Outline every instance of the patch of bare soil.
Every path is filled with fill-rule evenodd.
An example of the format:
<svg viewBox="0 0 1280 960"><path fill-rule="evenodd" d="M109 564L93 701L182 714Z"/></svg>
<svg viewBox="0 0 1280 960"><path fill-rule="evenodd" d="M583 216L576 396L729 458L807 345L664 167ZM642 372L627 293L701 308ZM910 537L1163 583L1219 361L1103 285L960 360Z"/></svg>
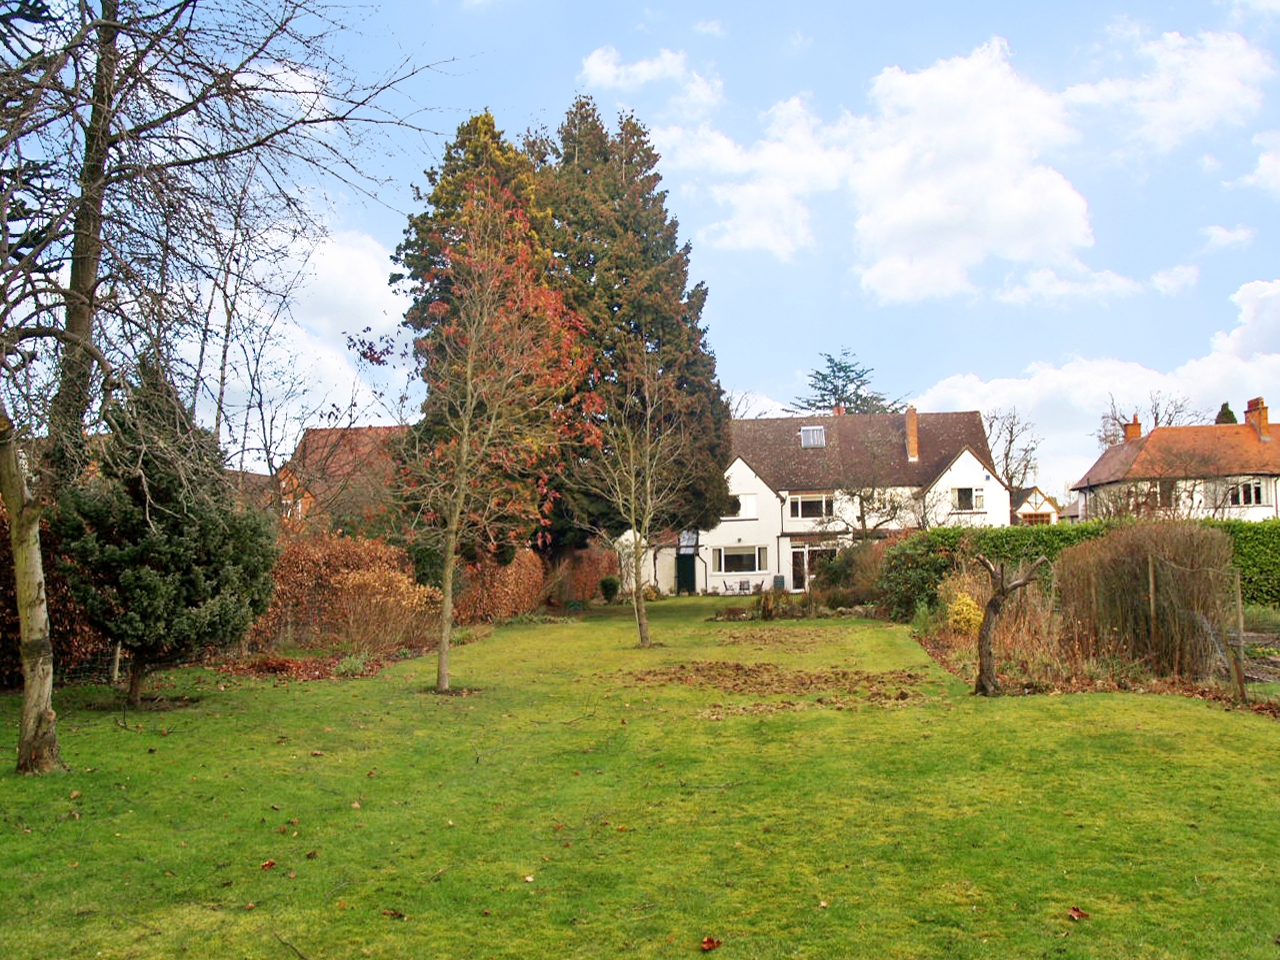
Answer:
<svg viewBox="0 0 1280 960"><path fill-rule="evenodd" d="M694 661L690 663L628 673L628 680L635 685L660 684L719 689L727 693L750 695L773 695L844 694L874 702L901 702L920 697L915 689L925 678L923 674L902 670L875 673L837 668L816 671L790 670L773 663L745 663L730 661Z"/></svg>
<svg viewBox="0 0 1280 960"><path fill-rule="evenodd" d="M251 658L228 660L212 664L214 670L234 676L258 679L276 679L286 681L311 681L335 679L334 668L343 657L338 655L298 658L265 655ZM378 658L368 658L361 676L372 676L378 673L384 663Z"/></svg>

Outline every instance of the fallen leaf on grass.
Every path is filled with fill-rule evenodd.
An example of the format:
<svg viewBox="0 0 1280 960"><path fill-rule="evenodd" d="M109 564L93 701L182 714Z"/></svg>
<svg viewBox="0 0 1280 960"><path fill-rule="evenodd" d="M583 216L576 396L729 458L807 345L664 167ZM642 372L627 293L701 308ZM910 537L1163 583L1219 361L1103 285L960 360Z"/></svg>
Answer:
<svg viewBox="0 0 1280 960"><path fill-rule="evenodd" d="M260 865L262 870L265 871L269 870L275 867L276 863L274 860L268 859Z"/></svg>
<svg viewBox="0 0 1280 960"><path fill-rule="evenodd" d="M1078 921L1084 919L1088 919L1090 915L1077 906L1072 906L1068 912L1068 918L1073 921Z"/></svg>
<svg viewBox="0 0 1280 960"><path fill-rule="evenodd" d="M702 951L707 952L714 950L722 945L722 941L709 936L703 938L700 945Z"/></svg>
<svg viewBox="0 0 1280 960"><path fill-rule="evenodd" d="M824 900L819 902L819 908L825 909L829 906L827 901Z"/></svg>
<svg viewBox="0 0 1280 960"><path fill-rule="evenodd" d="M533 875L524 876L523 881L527 883L533 883L535 879Z"/></svg>
<svg viewBox="0 0 1280 960"><path fill-rule="evenodd" d="M361 809L361 804L358 800L354 801L350 805L352 809Z"/></svg>
<svg viewBox="0 0 1280 960"><path fill-rule="evenodd" d="M391 909L382 909L382 915L395 919L405 920L407 918L405 914L397 910Z"/></svg>

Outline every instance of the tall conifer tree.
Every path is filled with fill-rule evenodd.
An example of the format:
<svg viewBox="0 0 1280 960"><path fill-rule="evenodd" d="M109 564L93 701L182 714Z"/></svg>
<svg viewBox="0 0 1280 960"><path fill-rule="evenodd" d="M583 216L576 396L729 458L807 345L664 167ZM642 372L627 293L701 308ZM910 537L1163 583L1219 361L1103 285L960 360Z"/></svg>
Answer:
<svg viewBox="0 0 1280 960"><path fill-rule="evenodd" d="M731 505L723 473L730 460L729 412L700 320L708 289L701 282L689 288L690 245L679 241L677 220L668 212L657 166L659 157L644 126L632 115L622 115L615 131L607 130L592 99L582 96L573 103L556 135L530 138L526 149L538 168L536 186L539 203L549 209L551 221L546 241L554 252L555 281L586 324L586 338L597 355L594 388L607 410L626 406L618 396L630 378L619 374L642 364L675 389L672 415L688 439L676 467L687 479L662 524L675 529L712 527ZM619 513L568 477L565 494L577 514L594 527L620 532Z"/></svg>

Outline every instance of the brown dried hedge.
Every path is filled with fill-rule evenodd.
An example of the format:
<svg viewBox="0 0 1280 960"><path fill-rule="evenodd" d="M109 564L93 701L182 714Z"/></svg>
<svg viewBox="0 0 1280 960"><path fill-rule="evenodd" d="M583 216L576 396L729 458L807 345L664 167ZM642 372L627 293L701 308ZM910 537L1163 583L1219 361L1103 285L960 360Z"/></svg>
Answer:
<svg viewBox="0 0 1280 960"><path fill-rule="evenodd" d="M46 586L56 677L61 680L68 672L109 649L110 644L89 626L83 611L75 601L60 568L60 553L57 541L42 522L41 540L44 559ZM19 688L22 683L20 652L20 633L7 517L0 507L0 597L0 689Z"/></svg>

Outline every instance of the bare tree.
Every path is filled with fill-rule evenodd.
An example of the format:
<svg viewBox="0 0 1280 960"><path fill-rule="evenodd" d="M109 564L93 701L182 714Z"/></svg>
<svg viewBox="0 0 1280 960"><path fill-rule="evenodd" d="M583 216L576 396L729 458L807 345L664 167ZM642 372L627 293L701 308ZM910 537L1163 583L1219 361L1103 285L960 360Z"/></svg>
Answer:
<svg viewBox="0 0 1280 960"><path fill-rule="evenodd" d="M1028 585L1036 579L1040 567L1049 562L1046 556L1039 557L1025 572L1011 581L1007 580L1003 563L995 564L982 554L977 554L976 558L988 572L992 587L992 594L985 607L978 638L979 669L974 694L982 696L997 696L1000 691L994 663L994 633L997 622L1005 603L1012 594Z"/></svg>
<svg viewBox="0 0 1280 960"><path fill-rule="evenodd" d="M438 550L442 564L437 691L450 689L449 655L453 625L455 578L459 555L482 556L527 541L551 504L545 474L553 468L568 417L564 404L568 387L583 375L585 366L576 345L582 327L557 294L545 285L529 225L516 199L491 178L479 174L466 184L465 197L458 210L440 222L439 245L432 268L416 277L415 302L405 320L418 334L415 348L428 391L421 422L411 430L404 455L401 495L411 515L412 536Z"/></svg>
<svg viewBox="0 0 1280 960"><path fill-rule="evenodd" d="M647 550L653 548L666 523L677 513L690 473L686 466L688 448L679 411L679 393L669 377L662 376L653 357L642 349L621 360L615 373L618 389L609 392L613 404L603 412L600 429L601 452L585 469L584 486L591 493L607 501L627 526L630 540L620 552L620 559L629 567L632 604L641 648L651 646L651 640L644 591L644 564ZM608 538L606 529L594 532Z"/></svg>
<svg viewBox="0 0 1280 960"><path fill-rule="evenodd" d="M280 228L310 220L310 199L299 182L333 175L352 185L363 184L361 131L398 120L380 106L382 96L415 71L398 67L372 83L357 81L327 48L340 25L310 0L231 0L213 5L193 1L103 0L63 5L54 17L42 0L22 2L23 16L0 18L5 38L0 66L0 99L6 120L0 136L0 221L6 228L0 267L0 402L0 488L11 519L23 639L24 699L18 769L38 774L61 766L51 703L52 666L38 532L40 511L82 469L86 422L112 368L140 353L201 380L205 364L189 362L208 327L193 306L198 290L239 267L224 259L227 169L252 160L251 180L259 197L269 197ZM37 434L44 438L29 476L18 446Z"/></svg>
<svg viewBox="0 0 1280 960"><path fill-rule="evenodd" d="M1037 466L1036 453L1043 439L1034 432L1034 426L1019 413L1016 407L1006 409L994 409L982 415L997 474L1012 494L1028 485L1028 481L1034 477Z"/></svg>
<svg viewBox="0 0 1280 960"><path fill-rule="evenodd" d="M1147 410L1141 411L1135 408L1129 413L1122 412L1118 406L1113 395L1109 395L1109 408L1101 417L1100 425L1095 435L1102 450L1124 440L1124 426L1135 418L1143 422L1142 413L1146 414L1145 424L1149 432L1159 427L1192 425L1211 422L1209 413L1194 406L1188 396L1166 394L1158 389L1149 393Z"/></svg>

